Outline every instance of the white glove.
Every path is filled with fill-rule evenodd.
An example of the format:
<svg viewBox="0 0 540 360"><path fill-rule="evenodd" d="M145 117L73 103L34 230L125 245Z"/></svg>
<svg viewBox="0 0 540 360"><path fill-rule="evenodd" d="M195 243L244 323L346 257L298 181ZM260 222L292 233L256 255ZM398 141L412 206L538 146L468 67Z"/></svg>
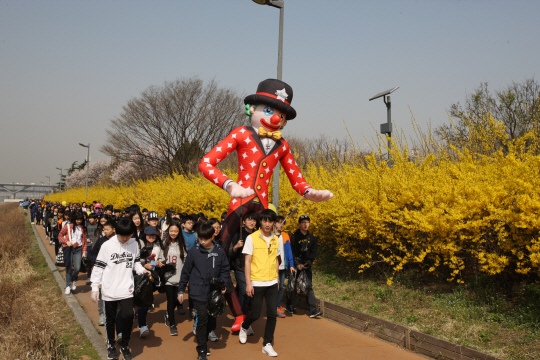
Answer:
<svg viewBox="0 0 540 360"><path fill-rule="evenodd" d="M246 198L254 194L255 193L253 189L248 189L244 188L233 181L232 181L227 185L226 189L229 195L233 198Z"/></svg>
<svg viewBox="0 0 540 360"><path fill-rule="evenodd" d="M330 199L335 195L328 190L321 190L309 189L305 196L306 199L311 201L318 202L326 201Z"/></svg>
<svg viewBox="0 0 540 360"><path fill-rule="evenodd" d="M91 292L91 299L93 302L98 303L99 297L99 293L98 291L95 291Z"/></svg>

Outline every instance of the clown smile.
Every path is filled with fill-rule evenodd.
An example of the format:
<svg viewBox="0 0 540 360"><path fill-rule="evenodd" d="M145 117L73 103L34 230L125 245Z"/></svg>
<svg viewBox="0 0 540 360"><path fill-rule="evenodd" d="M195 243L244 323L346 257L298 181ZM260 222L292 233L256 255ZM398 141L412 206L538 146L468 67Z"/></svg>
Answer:
<svg viewBox="0 0 540 360"><path fill-rule="evenodd" d="M281 126L281 124L276 125L272 125L267 122L266 122L264 118L261 118L261 124L268 129L272 130L273 131L279 130L279 129Z"/></svg>

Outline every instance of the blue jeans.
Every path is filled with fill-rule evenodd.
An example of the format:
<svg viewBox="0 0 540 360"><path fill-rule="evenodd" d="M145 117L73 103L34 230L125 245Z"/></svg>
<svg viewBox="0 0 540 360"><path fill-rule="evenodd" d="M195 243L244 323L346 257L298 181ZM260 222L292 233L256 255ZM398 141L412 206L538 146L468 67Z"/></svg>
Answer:
<svg viewBox="0 0 540 360"><path fill-rule="evenodd" d="M31 210L31 222L34 223L36 215L36 212L32 212Z"/></svg>
<svg viewBox="0 0 540 360"><path fill-rule="evenodd" d="M279 283L278 298L277 307L279 308L281 303L283 291L283 286L285 278L286 273L288 269L283 269L285 270L279 270Z"/></svg>
<svg viewBox="0 0 540 360"><path fill-rule="evenodd" d="M246 294L246 282L245 275L244 271L234 270L235 277L237 286L235 287L237 288L239 301L242 309L243 314L247 315L249 312L250 297Z"/></svg>
<svg viewBox="0 0 540 360"><path fill-rule="evenodd" d="M147 326L147 322L146 317L147 319L148 308L146 307L138 307L138 325L140 329L143 326Z"/></svg>
<svg viewBox="0 0 540 360"><path fill-rule="evenodd" d="M66 287L71 284L73 278L77 276L80 270L82 257L82 246L78 246L76 249L70 246L63 248L66 267Z"/></svg>

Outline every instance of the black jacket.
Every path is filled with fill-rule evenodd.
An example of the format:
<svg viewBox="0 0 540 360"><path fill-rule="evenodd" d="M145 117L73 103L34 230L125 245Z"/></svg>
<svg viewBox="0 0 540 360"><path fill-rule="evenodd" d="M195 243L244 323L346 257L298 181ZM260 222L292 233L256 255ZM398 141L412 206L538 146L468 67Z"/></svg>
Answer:
<svg viewBox="0 0 540 360"><path fill-rule="evenodd" d="M291 246L295 264L302 264L309 267L316 258L318 249L317 243L317 239L308 231L306 235L303 234L299 228L294 234L290 236Z"/></svg>
<svg viewBox="0 0 540 360"><path fill-rule="evenodd" d="M211 253L209 255L208 251L197 242L195 246L189 251L184 263L178 288L178 294L183 294L189 281L189 296L194 300L207 302L210 293L213 289L209 281L214 277L221 278L227 284L231 284L230 273L230 268L225 251L219 244L215 244Z"/></svg>
<svg viewBox="0 0 540 360"><path fill-rule="evenodd" d="M245 256L242 252L243 250L243 246L236 251L233 250L234 246L240 241L240 231L234 235L232 239L228 252L230 263L232 269L238 271L244 271L245 263ZM242 234L242 239L245 243L246 238L253 232L250 233L243 228L241 232Z"/></svg>
<svg viewBox="0 0 540 360"><path fill-rule="evenodd" d="M92 260L92 263L96 263L95 262L99 253L99 251L104 242L108 241L110 239L105 236L104 236L102 237L101 237L93 244L92 249L88 254L88 257L91 262Z"/></svg>

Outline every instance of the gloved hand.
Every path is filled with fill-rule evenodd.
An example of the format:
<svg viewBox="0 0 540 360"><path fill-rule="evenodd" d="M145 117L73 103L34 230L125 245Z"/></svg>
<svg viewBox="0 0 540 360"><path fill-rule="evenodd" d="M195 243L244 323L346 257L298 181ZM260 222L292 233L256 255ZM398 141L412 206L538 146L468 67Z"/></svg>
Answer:
<svg viewBox="0 0 540 360"><path fill-rule="evenodd" d="M246 198L254 194L255 193L253 189L248 189L244 188L232 180L227 186L226 188L229 195L233 198Z"/></svg>
<svg viewBox="0 0 540 360"><path fill-rule="evenodd" d="M305 194L305 198L308 200L316 202L326 201L330 199L335 195L328 190L321 190L309 189Z"/></svg>
<svg viewBox="0 0 540 360"><path fill-rule="evenodd" d="M97 291L92 291L91 294L91 300L96 303L98 303L99 297L99 292Z"/></svg>

